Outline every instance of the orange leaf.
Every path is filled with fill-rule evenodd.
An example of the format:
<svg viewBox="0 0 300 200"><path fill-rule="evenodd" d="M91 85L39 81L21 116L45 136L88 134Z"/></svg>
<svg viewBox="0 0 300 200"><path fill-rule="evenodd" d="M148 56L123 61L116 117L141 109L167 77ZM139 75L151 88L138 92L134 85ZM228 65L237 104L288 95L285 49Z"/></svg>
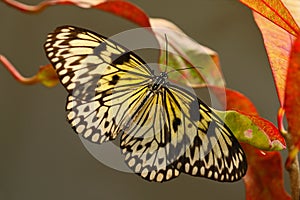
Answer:
<svg viewBox="0 0 300 200"><path fill-rule="evenodd" d="M288 69L286 85L285 96L285 102L284 106L288 123L288 132L292 135L293 139L293 143L298 146L299 149L300 145L300 120L299 116L300 110L300 78L299 80L300 74L300 37L298 37L295 41L293 46Z"/></svg>
<svg viewBox="0 0 300 200"><path fill-rule="evenodd" d="M141 26L146 27L150 27L149 17L139 8L133 4L129 2L118 0L92 0L94 1L88 0L46 0L36 5L32 6L24 4L14 0L4 0L5 3L11 6L24 12L29 12L33 13L42 11L49 6L58 5L74 5L83 8L94 8L106 11L127 19Z"/></svg>
<svg viewBox="0 0 300 200"><path fill-rule="evenodd" d="M281 28L276 25L272 23L267 19L255 13L253 13L255 20L263 35L264 43L266 49L270 64L274 79L277 92L281 106L283 106L284 102L284 95L286 80L287 68L292 44L294 39L293 35L290 34Z"/></svg>
<svg viewBox="0 0 300 200"><path fill-rule="evenodd" d="M291 34L296 36L300 30L298 26L293 17L283 3L279 0L240 0L240 1L253 10L263 16L267 19L276 24Z"/></svg>
<svg viewBox="0 0 300 200"><path fill-rule="evenodd" d="M299 26L300 20L300 1L298 0L282 0L283 3L289 11Z"/></svg>
<svg viewBox="0 0 300 200"><path fill-rule="evenodd" d="M271 200L275 199L282 200L288 200L292 198L285 192L283 185L283 175L282 170L283 172L281 157L279 152L264 152L246 144L242 144L243 148L246 154L249 167L245 176L243 179L245 183L246 191L246 200Z"/></svg>

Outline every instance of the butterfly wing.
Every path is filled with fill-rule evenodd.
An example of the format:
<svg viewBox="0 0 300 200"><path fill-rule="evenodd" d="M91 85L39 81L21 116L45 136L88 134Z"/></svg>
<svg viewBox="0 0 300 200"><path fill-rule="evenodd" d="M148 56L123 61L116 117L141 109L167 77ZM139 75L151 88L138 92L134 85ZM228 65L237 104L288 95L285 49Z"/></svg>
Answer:
<svg viewBox="0 0 300 200"><path fill-rule="evenodd" d="M147 180L162 182L174 178L182 172L197 176L201 176L220 181L234 181L239 179L245 174L247 166L245 154L229 129L211 110L194 95L184 89L171 84L155 92L151 90L153 74L149 67L137 56L122 46L102 36L87 30L70 26L56 28L53 34L49 34L45 47L46 54L59 75L61 82L69 93L66 107L68 120L76 132L92 142L100 143L116 137L122 131L121 148L128 166Z"/></svg>
<svg viewBox="0 0 300 200"><path fill-rule="evenodd" d="M143 97L151 79L152 73L149 67L136 55L124 47L108 39L93 32L84 29L71 26L63 26L57 28L53 33L49 34L45 46L45 50L48 57L55 69L61 82L69 94L66 106L68 121L76 132L92 142L101 143L110 139L114 139L123 129L129 119L128 113L138 108L141 102L139 97Z"/></svg>
<svg viewBox="0 0 300 200"><path fill-rule="evenodd" d="M210 108L194 95L181 87L169 84L167 87L163 87L159 93L153 93L145 104L146 106L137 113L136 119L129 129L124 132L121 139L121 147L127 163L130 168L147 180L161 182L169 180L178 176L182 172L195 176L200 176L219 181L226 182L239 180L246 172L247 164L245 154L238 142L230 130Z"/></svg>

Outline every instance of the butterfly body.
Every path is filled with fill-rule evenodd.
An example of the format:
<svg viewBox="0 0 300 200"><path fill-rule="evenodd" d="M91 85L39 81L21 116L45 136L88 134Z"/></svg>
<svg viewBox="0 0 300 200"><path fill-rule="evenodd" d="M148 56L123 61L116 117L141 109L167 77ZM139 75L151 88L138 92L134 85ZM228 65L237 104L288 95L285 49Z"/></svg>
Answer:
<svg viewBox="0 0 300 200"><path fill-rule="evenodd" d="M155 92L155 91L159 91L161 87L164 87L167 83L167 79L168 77L166 72L161 72L159 76L154 76L153 84L151 90Z"/></svg>
<svg viewBox="0 0 300 200"><path fill-rule="evenodd" d="M168 80L168 72L162 72L156 76L152 69L139 57L134 53L121 45L103 36L88 30L71 26L63 26L56 29L53 33L49 34L45 47L46 54L57 72L62 83L69 94L66 106L68 120L75 132L82 135L85 139L98 144L114 139L121 134L120 146L126 163L135 173L150 181L162 182L170 180L178 176L181 172L195 176L205 177L213 180L225 182L237 181L246 173L247 165L245 154L231 131L215 113L190 90Z"/></svg>

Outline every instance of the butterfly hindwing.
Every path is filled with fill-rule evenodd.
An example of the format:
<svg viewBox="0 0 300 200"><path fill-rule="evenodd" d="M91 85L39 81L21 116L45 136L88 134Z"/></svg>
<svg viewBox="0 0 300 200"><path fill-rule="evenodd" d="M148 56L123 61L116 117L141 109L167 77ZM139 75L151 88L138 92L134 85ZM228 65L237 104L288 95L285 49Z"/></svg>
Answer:
<svg viewBox="0 0 300 200"><path fill-rule="evenodd" d="M122 136L121 141L121 148L128 166L137 173L147 180L161 182L169 180L178 176L182 172L195 176L200 176L219 181L229 182L238 180L245 174L247 167L245 154L230 130L210 108L194 95L180 87L170 85L162 89L160 93L153 93L149 98L144 108L137 115L137 120L131 126ZM147 121L146 126L144 121Z"/></svg>

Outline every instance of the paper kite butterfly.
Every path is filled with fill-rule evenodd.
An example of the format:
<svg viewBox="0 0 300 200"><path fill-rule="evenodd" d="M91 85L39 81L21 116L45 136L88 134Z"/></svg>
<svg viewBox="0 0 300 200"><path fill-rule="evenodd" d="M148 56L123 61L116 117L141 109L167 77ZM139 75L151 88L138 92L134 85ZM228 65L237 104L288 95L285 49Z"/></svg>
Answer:
<svg viewBox="0 0 300 200"><path fill-rule="evenodd" d="M247 164L245 153L231 131L215 113L192 92L168 80L168 72L162 72L156 76L153 70L137 55L123 46L105 37L91 31L71 26L63 26L57 28L53 33L49 34L45 46L46 54L56 71L62 84L68 92L66 107L68 121L76 132L91 142L99 144L116 138L120 134L120 146L126 163L132 171L147 180L159 182L167 181L178 176L182 172L194 176L205 177L216 181L227 182L237 181L246 174Z"/></svg>

